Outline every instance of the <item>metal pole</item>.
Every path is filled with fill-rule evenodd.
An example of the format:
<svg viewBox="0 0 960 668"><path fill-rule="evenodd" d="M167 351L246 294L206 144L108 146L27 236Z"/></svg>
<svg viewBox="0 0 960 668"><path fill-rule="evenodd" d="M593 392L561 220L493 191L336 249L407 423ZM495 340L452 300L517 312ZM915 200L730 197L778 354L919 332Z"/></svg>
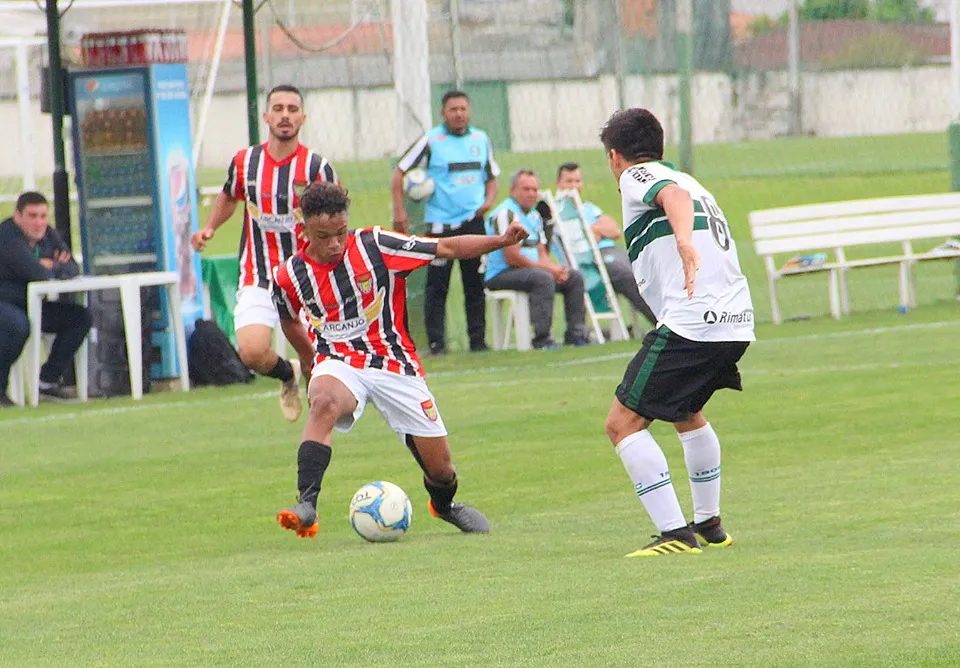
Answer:
<svg viewBox="0 0 960 668"><path fill-rule="evenodd" d="M464 85L464 78L462 66L461 43L460 8L460 4L459 0L449 0L450 4L451 30L452 61L454 73L454 84L456 89L462 90Z"/></svg>
<svg viewBox="0 0 960 668"><path fill-rule="evenodd" d="M680 136L679 141L679 155L680 169L685 172L693 174L693 141L692 134L691 101L693 48L692 32L693 22L692 0L677 0L677 44L679 64L679 83L678 87Z"/></svg>
<svg viewBox="0 0 960 668"><path fill-rule="evenodd" d="M953 92L951 109L954 122L960 120L960 0L951 0L950 8L951 68L952 94Z"/></svg>
<svg viewBox="0 0 960 668"><path fill-rule="evenodd" d="M626 108L626 88L627 84L626 59L625 46L623 36L624 25L623 16L623 5L622 0L613 0L615 8L615 19L616 23L613 29L615 43L614 54L614 66L617 90L617 105L620 110Z"/></svg>
<svg viewBox="0 0 960 668"><path fill-rule="evenodd" d="M17 97L19 111L20 133L20 152L19 159L23 173L23 190L36 190L36 184L32 116L30 106L30 87L28 65L28 50L26 42L17 42L16 47Z"/></svg>
<svg viewBox="0 0 960 668"><path fill-rule="evenodd" d="M250 145L259 144L259 123L257 69L256 58L255 15L253 0L243 0L243 26L247 106L248 128L248 136Z"/></svg>
<svg viewBox="0 0 960 668"><path fill-rule="evenodd" d="M265 12L262 17L260 25L261 45L261 69L263 85L265 91L269 91L273 87L274 83L272 68L272 35L274 24L271 16Z"/></svg>
<svg viewBox="0 0 960 668"><path fill-rule="evenodd" d="M63 136L64 103L63 94L63 73L60 49L60 21L57 0L47 0L46 5L47 38L49 66L49 103L51 115L54 160L53 183L53 193L55 220L55 228L67 244L71 246L71 231L68 176L66 169L65 147Z"/></svg>
<svg viewBox="0 0 960 668"><path fill-rule="evenodd" d="M952 120L948 128L948 138L951 172L951 190L960 192L960 0L952 0L950 6L951 63L952 98L951 105Z"/></svg>
<svg viewBox="0 0 960 668"><path fill-rule="evenodd" d="M225 37L229 21L229 15L233 0L223 0L223 3L215 46L208 72L203 98L194 135L192 162L195 169L197 168L203 143L208 116L214 92L215 84L220 64Z"/></svg>
<svg viewBox="0 0 960 668"><path fill-rule="evenodd" d="M394 87L398 98L397 145L397 156L401 153L424 132L431 126L431 112L429 58L429 43L427 31L428 10L426 0L395 0L390 3L394 42L392 58Z"/></svg>
<svg viewBox="0 0 960 668"><path fill-rule="evenodd" d="M790 107L790 135L800 135L802 131L801 112L800 104L801 100L800 81L800 33L798 0L791 0L788 9L789 14L788 41L789 65Z"/></svg>

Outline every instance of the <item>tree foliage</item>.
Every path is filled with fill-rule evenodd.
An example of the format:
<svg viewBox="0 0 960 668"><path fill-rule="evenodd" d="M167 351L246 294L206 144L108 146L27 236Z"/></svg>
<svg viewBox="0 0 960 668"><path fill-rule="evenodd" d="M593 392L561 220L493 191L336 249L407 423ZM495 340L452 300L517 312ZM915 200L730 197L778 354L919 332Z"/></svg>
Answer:
<svg viewBox="0 0 960 668"><path fill-rule="evenodd" d="M920 6L918 0L805 0L799 10L800 19L804 21L816 21L845 19L872 20L885 22L930 23L935 22L935 13L932 9Z"/></svg>

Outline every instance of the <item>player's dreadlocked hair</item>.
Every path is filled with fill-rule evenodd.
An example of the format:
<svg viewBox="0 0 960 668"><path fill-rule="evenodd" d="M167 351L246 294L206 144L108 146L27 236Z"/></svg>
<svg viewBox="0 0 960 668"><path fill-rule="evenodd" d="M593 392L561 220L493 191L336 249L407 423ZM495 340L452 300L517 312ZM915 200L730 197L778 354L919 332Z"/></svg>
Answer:
<svg viewBox="0 0 960 668"><path fill-rule="evenodd" d="M299 200L300 208L304 219L324 214L333 215L346 212L350 204L350 200L347 191L338 184L329 182L320 182L309 185L304 191Z"/></svg>
<svg viewBox="0 0 960 668"><path fill-rule="evenodd" d="M664 142L663 129L659 121L650 111L640 108L631 108L615 112L609 119L600 134L600 138L607 152L613 149L628 161L655 160L662 159Z"/></svg>

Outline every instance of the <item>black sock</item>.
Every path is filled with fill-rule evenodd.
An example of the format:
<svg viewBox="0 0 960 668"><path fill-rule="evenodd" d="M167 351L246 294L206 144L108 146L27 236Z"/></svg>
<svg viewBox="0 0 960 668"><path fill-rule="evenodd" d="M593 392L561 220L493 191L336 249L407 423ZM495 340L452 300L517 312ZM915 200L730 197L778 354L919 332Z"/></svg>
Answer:
<svg viewBox="0 0 960 668"><path fill-rule="evenodd" d="M424 486L430 495L433 507L435 511L441 514L448 512L452 501L456 493L458 485L458 481L455 474L451 481L444 483L436 483L426 476L424 476Z"/></svg>
<svg viewBox="0 0 960 668"><path fill-rule="evenodd" d="M263 375L280 380L281 382L285 382L293 378L294 374L291 364L288 360L279 357L275 367Z"/></svg>
<svg viewBox="0 0 960 668"><path fill-rule="evenodd" d="M331 459L332 451L330 446L314 441L302 441L299 447L297 460L298 464L298 488L300 496L300 502L307 502L316 507L317 499L321 487L322 479Z"/></svg>

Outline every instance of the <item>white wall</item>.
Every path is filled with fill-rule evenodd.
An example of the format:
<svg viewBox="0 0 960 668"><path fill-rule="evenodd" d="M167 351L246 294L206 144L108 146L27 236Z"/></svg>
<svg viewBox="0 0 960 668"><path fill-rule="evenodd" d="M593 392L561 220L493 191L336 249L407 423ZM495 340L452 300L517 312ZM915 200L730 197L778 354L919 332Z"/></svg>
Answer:
<svg viewBox="0 0 960 668"><path fill-rule="evenodd" d="M380 158L392 154L397 140L395 121L397 117L397 100L392 88L340 89L306 92L304 103L307 119L302 131L302 142L333 160L346 161ZM245 94L215 95L211 106L207 128L199 160L201 166L226 168L236 151L246 145L247 135ZM261 125L260 136L263 141L266 137L266 125Z"/></svg>
<svg viewBox="0 0 960 668"><path fill-rule="evenodd" d="M18 105L15 99L0 103L0 179L7 181L12 179L13 191L20 191L22 173L22 162L20 158L21 146L21 131ZM51 120L49 115L41 114L39 100L31 104L32 136L32 147L36 174L48 176L52 174L53 166L53 148Z"/></svg>
<svg viewBox="0 0 960 668"><path fill-rule="evenodd" d="M804 133L820 136L841 136L941 131L950 123L950 70L945 66L911 69L855 72L805 73L802 80L802 121ZM598 147L598 132L616 105L616 81L606 75L595 80L510 83L507 91L513 150L522 152ZM695 143L707 143L776 137L788 128L789 95L786 72L767 72L734 77L708 73L696 75L693 82L693 126ZM336 162L392 157L397 141L397 98L391 88L318 90L307 92L305 103L308 119L303 131L304 142ZM201 167L225 168L232 156L247 140L245 98L243 94L215 95L200 156ZM668 143L678 140L677 76L629 77L624 96L628 105L648 107L662 119ZM21 173L19 150L19 118L15 100L0 102L0 126L3 130L0 157L0 177L9 183ZM34 147L38 174L47 175L52 171L52 146L48 116L39 114L39 105L34 105Z"/></svg>
<svg viewBox="0 0 960 668"><path fill-rule="evenodd" d="M951 97L952 93L949 67L928 67L915 69L807 74L803 77L802 118L803 128L820 136L841 136L939 131L945 129L951 119Z"/></svg>

